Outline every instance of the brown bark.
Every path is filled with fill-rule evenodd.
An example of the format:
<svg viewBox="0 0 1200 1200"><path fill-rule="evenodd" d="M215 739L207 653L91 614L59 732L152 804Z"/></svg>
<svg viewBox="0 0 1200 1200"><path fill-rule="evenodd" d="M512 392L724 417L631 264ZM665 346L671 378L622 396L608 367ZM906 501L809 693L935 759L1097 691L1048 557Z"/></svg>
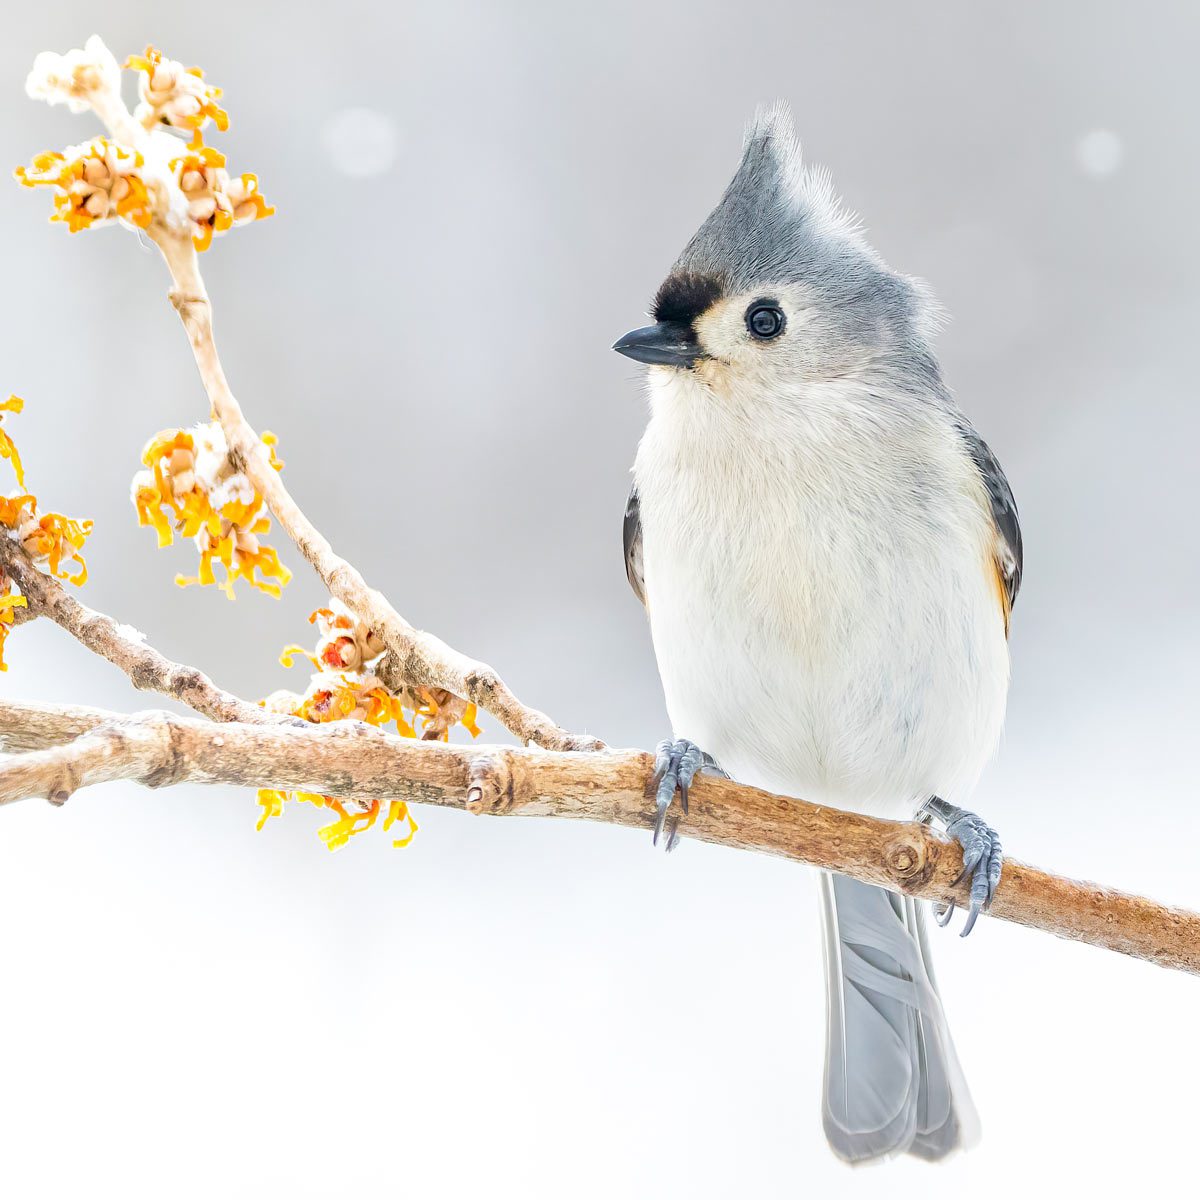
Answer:
<svg viewBox="0 0 1200 1200"><path fill-rule="evenodd" d="M214 724L155 712L129 716L66 708L49 718L45 707L0 702L0 743L15 748L46 747L0 763L0 804L36 795L61 804L73 790L100 782L128 778L152 787L187 782L302 790L367 800L393 798L465 809L474 813L587 819L649 830L653 823L652 756L640 751L612 750L584 754L489 746L455 746L407 740L355 722L308 726ZM961 849L924 825L881 820L775 795L716 777L700 776L691 790L689 816L680 818L680 836L790 858L932 901L966 903L966 887L955 882L962 868ZM1200 916L1093 884L1058 877L1007 859L989 915L1177 969L1200 974Z"/></svg>

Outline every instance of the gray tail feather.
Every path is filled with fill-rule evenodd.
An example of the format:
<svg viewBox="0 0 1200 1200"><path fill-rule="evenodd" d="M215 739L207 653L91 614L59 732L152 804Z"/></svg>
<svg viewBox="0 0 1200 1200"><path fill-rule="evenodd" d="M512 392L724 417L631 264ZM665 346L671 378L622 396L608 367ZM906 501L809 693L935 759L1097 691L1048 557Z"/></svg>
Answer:
<svg viewBox="0 0 1200 1200"><path fill-rule="evenodd" d="M828 1001L827 1041L823 1114L826 1136L838 1156L854 1164L906 1152L932 1161L974 1144L979 1134L978 1120L949 1033L932 974L923 913L914 900L843 876L820 872Z"/></svg>

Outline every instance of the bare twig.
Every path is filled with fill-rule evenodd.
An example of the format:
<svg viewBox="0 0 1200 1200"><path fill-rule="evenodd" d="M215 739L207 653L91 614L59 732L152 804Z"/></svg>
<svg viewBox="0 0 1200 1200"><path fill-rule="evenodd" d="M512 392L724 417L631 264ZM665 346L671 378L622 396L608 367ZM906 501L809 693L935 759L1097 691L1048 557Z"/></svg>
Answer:
<svg viewBox="0 0 1200 1200"><path fill-rule="evenodd" d="M278 722L280 718L217 687L201 670L171 661L140 639L136 632L71 597L57 580L39 570L16 540L0 530L0 569L15 582L29 605L27 611L48 617L89 649L121 668L137 688L169 695L203 715L217 721Z"/></svg>
<svg viewBox="0 0 1200 1200"><path fill-rule="evenodd" d="M40 738L49 747L0 762L0 804L35 795L61 803L72 790L100 782L129 779L154 787L181 782L217 783L437 804L485 814L566 817L643 828L653 825L652 756L628 750L578 754L494 746L454 746L403 739L355 721L300 727L207 723L156 712L122 716L70 711L40 736L45 710L0 701L0 737L24 746ZM965 887L955 882L962 869L961 849L921 824L887 821L810 804L706 775L697 778L679 831L684 837L786 857L929 900L965 902ZM990 915L1181 970L1200 974L1200 916L1092 884L1058 877L1008 859ZM74 741L58 744L71 727L90 728Z"/></svg>

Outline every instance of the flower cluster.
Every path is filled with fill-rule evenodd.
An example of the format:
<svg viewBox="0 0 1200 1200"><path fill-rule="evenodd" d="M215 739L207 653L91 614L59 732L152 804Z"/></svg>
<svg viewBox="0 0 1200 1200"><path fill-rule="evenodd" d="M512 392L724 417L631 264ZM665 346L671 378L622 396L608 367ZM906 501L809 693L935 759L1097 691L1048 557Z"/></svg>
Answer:
<svg viewBox="0 0 1200 1200"><path fill-rule="evenodd" d="M221 132L228 128L228 114L216 103L222 93L221 89L204 82L204 73L199 67L185 68L182 63L167 58L153 46L147 46L145 54L129 56L125 64L126 68L142 72L139 82L139 105L134 115L145 127L150 128L159 123L190 131L192 135L192 147L201 146L201 131L210 119Z"/></svg>
<svg viewBox="0 0 1200 1200"><path fill-rule="evenodd" d="M259 189L257 177L249 172L232 179L225 169L225 157L211 147L201 146L170 162L173 176L187 203L188 220L191 224L193 241L197 251L207 250L215 234L224 232L237 223L246 223L273 215L275 209L267 204Z"/></svg>
<svg viewBox="0 0 1200 1200"><path fill-rule="evenodd" d="M147 228L153 218L155 206L146 180L141 173L145 163L142 155L101 137L83 145L68 148L64 153L48 152L35 156L30 167L16 167L15 175L25 187L50 186L54 189L55 211L50 220L64 222L72 233L111 219L121 220L139 228Z"/></svg>
<svg viewBox="0 0 1200 1200"><path fill-rule="evenodd" d="M129 146L99 138L83 146L36 155L29 167L17 167L16 176L26 186L47 185L54 189L55 218L75 232L114 218L143 230L155 224L176 234L189 233L198 251L207 250L215 234L274 214L260 192L257 176L247 173L232 177L226 170L224 156L203 144L203 130L210 122L223 131L228 128L228 114L216 103L222 91L205 82L200 68L187 68L150 46L143 55L131 56L125 66L138 72L140 101L134 123L120 96L120 67L99 38L92 37L83 50L39 55L25 87L31 96L69 105L76 113L91 107ZM175 154L181 143L163 127L191 131L191 139L184 154Z"/></svg>
<svg viewBox="0 0 1200 1200"><path fill-rule="evenodd" d="M360 720L380 728L393 722L401 736L417 737L415 726L420 721L423 739L447 739L450 727L457 723L478 737L475 706L447 693L408 688L392 692L373 671L386 647L377 634L333 599L330 606L311 613L310 622L317 626L318 638L314 653L298 645L287 646L279 658L282 665L290 668L299 654L308 659L315 670L304 693L277 691L262 702L268 710L318 723L342 720ZM338 819L318 831L331 851L345 845L352 836L373 827L383 807L377 799L363 812L348 812L345 800L309 793L261 789L257 799L263 810L257 823L260 831L269 818L280 815L287 799L299 800L334 810ZM395 821L406 821L407 831L393 846L407 846L418 828L403 800L389 800L382 828L388 830Z"/></svg>
<svg viewBox="0 0 1200 1200"><path fill-rule="evenodd" d="M37 498L26 490L23 466L15 444L4 429L0 427L0 458L9 460L19 487L6 495L0 494L0 524L7 532L0 536L15 536L36 564L45 563L51 575L81 586L87 579L86 564L81 552L94 524L89 520L75 520L54 512L39 514ZM0 570L0 671L8 670L3 658L4 643L15 619L15 609L28 606L25 597L15 591L15 584ZM0 403L0 421L5 412L19 413L23 408L23 401L15 395ZM77 568L73 574L70 568L73 563Z"/></svg>
<svg viewBox="0 0 1200 1200"><path fill-rule="evenodd" d="M172 544L175 532L194 539L202 557L197 577L176 576L179 586L218 584L214 569L215 563L224 566L226 578L218 585L233 600L235 580L242 578L253 587L277 597L292 575L280 562L276 550L261 543L260 536L270 530L270 521L263 511L263 499L244 472L233 465L222 428L217 422L158 433L146 446L141 459L147 468L133 478L131 498L138 512L139 524L156 528L160 548ZM284 465L274 454L275 436L264 432L262 441L270 448L271 460L277 471Z"/></svg>

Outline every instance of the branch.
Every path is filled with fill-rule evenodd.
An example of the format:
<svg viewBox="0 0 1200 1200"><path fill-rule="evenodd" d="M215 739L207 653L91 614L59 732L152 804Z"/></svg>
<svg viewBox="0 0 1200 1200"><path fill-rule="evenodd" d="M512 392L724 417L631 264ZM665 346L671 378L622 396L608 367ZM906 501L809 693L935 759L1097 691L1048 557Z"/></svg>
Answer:
<svg viewBox="0 0 1200 1200"><path fill-rule="evenodd" d="M116 714L92 707L43 704L26 701L15 702L0 700L0 752L15 753L38 750L67 743L114 719Z"/></svg>
<svg viewBox="0 0 1200 1200"><path fill-rule="evenodd" d="M122 669L137 689L155 691L175 698L197 712L216 721L240 721L246 723L278 722L281 718L222 689L198 669L173 662L141 640L140 635L106 615L86 607L67 593L55 578L40 571L15 539L0 531L0 572L14 580L27 602L29 613L47 616L92 651Z"/></svg>
<svg viewBox="0 0 1200 1200"><path fill-rule="evenodd" d="M211 307L191 238L154 226L148 232L162 252L174 282L170 297L183 322L214 417L221 425L231 452L281 525L333 595L371 627L390 648L390 674L418 687L441 688L466 698L497 718L523 742L561 751L602 749L604 743L593 736L569 733L558 726L545 714L524 705L490 666L463 655L433 635L411 626L376 589L370 588L356 568L340 557L295 502L270 462L269 453L245 417L228 384L214 344Z"/></svg>
<svg viewBox="0 0 1200 1200"><path fill-rule="evenodd" d="M489 746L455 746L402 739L355 721L306 726L210 724L156 712L130 716L65 709L61 720L47 726L45 708L0 702L0 742L49 747L0 762L0 804L36 795L61 804L73 790L99 782L130 778L151 787L187 782L275 788L382 800L396 798L487 814L562 817L649 829L654 822L653 757L630 749L581 754ZM966 887L955 882L962 870L961 849L923 825L882 820L779 796L703 774L691 788L689 816L681 818L679 831L683 837L785 857L930 901L966 903ZM1068 880L1007 859L989 915L1181 970L1200 974L1200 915L1088 883ZM88 728L78 739L57 745L72 729Z"/></svg>

